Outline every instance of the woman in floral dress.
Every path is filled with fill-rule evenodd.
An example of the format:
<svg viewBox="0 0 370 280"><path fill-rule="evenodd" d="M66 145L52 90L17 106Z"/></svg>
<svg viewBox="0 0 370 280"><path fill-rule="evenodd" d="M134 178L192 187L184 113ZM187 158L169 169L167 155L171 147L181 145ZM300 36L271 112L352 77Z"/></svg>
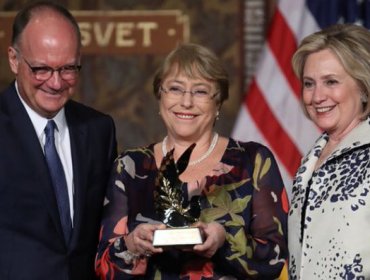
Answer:
<svg viewBox="0 0 370 280"><path fill-rule="evenodd" d="M127 150L117 158L106 197L104 216L102 222L101 235L96 262L96 271L101 279L273 279L278 277L287 258L287 224L288 201L279 170L273 155L266 147L254 142L245 143L220 136L214 131L214 124L218 118L221 105L228 96L228 77L218 58L209 50L201 46L193 44L183 44L170 53L157 73L153 83L155 96L158 98L161 116L167 129L167 136L159 143L154 143L144 147ZM199 197L200 213L199 221L195 224L203 232L204 242L187 248L175 247L153 247L153 235L156 230L167 227L158 220L156 209L157 178L165 156L172 151L175 162L195 142L186 170L178 174L184 201L190 201L195 197Z"/></svg>

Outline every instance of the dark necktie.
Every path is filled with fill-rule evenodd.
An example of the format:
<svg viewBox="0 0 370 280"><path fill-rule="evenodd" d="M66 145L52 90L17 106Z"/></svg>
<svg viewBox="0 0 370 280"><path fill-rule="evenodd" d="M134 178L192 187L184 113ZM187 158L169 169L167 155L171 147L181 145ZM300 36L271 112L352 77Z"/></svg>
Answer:
<svg viewBox="0 0 370 280"><path fill-rule="evenodd" d="M72 227L70 212L69 200L66 180L65 175L61 161L58 154L55 146L54 129L58 128L53 120L49 120L45 128L45 133L46 139L44 148L45 154L46 159L50 173L58 206L60 218L66 244L68 244L71 235Z"/></svg>

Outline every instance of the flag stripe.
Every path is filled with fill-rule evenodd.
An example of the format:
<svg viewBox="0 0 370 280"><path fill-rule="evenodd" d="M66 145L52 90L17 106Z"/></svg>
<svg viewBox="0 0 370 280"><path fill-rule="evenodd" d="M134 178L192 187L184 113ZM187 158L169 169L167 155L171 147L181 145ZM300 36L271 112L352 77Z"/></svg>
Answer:
<svg viewBox="0 0 370 280"><path fill-rule="evenodd" d="M305 0L280 0L277 7L259 63L256 72L231 135L238 140L253 140L266 145L272 150L278 162L288 194L290 197L292 179L299 165L301 157L306 153L320 133L314 124L304 116L300 102L300 85L291 68L291 57L296 49L299 42L303 37L317 30L319 25L315 21L315 19L305 5Z"/></svg>
<svg viewBox="0 0 370 280"><path fill-rule="evenodd" d="M297 47L295 38L289 27L285 21L278 8L274 15L272 22L272 28L270 28L268 39L269 46L277 61L280 68L291 87L293 92L299 99L300 84L294 73L290 64L291 58L293 54ZM281 42L283 37L283 43Z"/></svg>
<svg viewBox="0 0 370 280"><path fill-rule="evenodd" d="M291 176L295 175L296 169L300 162L301 155L296 147L274 116L260 91L254 79L252 81L250 92L246 99L246 105L254 121L257 125L267 141L274 151L276 155L284 165ZM285 146L291 147L291 149L286 150ZM255 109L259 107L259 111Z"/></svg>
<svg viewBox="0 0 370 280"><path fill-rule="evenodd" d="M302 155L311 147L312 143L311 135L314 134L318 136L319 132L314 124L302 113L302 109L300 101L292 91L285 77L278 66L275 58L269 50L268 46L262 51L262 60L255 79L259 88L275 117ZM303 125L306 129L302 130Z"/></svg>
<svg viewBox="0 0 370 280"><path fill-rule="evenodd" d="M300 102L300 85L291 68L291 58L302 39L308 35L338 21L362 24L369 28L370 16L367 12L370 6L370 0L363 1L349 0L340 1L336 0L279 0L277 8L273 17L266 42L260 57L256 72L246 96L231 136L239 140L254 140L266 145L271 149L279 163L279 167L283 174L288 174L288 180L283 175L285 186L291 186L292 179L302 157L312 146L320 133L319 129L309 120L304 116ZM287 188L288 195L290 196L291 189Z"/></svg>
<svg viewBox="0 0 370 280"><path fill-rule="evenodd" d="M280 0L279 3L278 9L285 19L296 40L297 44L305 37L315 31L319 30L319 26L309 10L307 8L305 4L305 0Z"/></svg>

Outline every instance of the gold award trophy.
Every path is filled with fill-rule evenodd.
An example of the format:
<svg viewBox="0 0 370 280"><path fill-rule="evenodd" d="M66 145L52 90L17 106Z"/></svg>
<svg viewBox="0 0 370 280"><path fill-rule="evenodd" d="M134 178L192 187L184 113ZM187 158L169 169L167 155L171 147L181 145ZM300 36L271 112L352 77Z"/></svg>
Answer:
<svg viewBox="0 0 370 280"><path fill-rule="evenodd" d="M155 230L153 241L153 246L157 247L170 246L191 246L204 243L200 229L191 225L199 220L200 212L200 207L199 196L193 196L190 201L186 201L182 188L183 183L179 180L179 175L186 169L191 153L195 146L193 143L181 156L176 164L173 157L174 149L170 150L162 161L156 180L156 189L154 192L155 207L157 219L167 225L167 229Z"/></svg>

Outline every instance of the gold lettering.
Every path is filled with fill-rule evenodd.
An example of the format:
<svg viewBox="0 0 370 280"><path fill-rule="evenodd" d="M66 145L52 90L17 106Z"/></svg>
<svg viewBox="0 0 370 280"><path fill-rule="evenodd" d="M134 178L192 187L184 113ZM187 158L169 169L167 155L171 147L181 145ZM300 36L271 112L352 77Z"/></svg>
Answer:
<svg viewBox="0 0 370 280"><path fill-rule="evenodd" d="M131 47L135 45L135 40L131 38L130 40L129 38L132 34L132 30L134 27L134 23L130 22L120 22L122 23L118 23L116 29L116 46L119 47Z"/></svg>
<svg viewBox="0 0 370 280"><path fill-rule="evenodd" d="M104 30L99 22L95 22L93 26L94 28L94 33L96 40L98 46L105 47L108 45L112 36L115 26L114 22L109 22Z"/></svg>
<svg viewBox="0 0 370 280"><path fill-rule="evenodd" d="M91 40L92 41L90 32L91 28L91 23L87 22L79 22L78 24L80 29L81 35L81 42L82 46L87 46L91 44Z"/></svg>
<svg viewBox="0 0 370 280"><path fill-rule="evenodd" d="M143 30L143 39L142 43L144 47L148 47L152 45L151 36L151 30L154 29L158 29L158 24L154 22L140 22L137 24L137 28Z"/></svg>

